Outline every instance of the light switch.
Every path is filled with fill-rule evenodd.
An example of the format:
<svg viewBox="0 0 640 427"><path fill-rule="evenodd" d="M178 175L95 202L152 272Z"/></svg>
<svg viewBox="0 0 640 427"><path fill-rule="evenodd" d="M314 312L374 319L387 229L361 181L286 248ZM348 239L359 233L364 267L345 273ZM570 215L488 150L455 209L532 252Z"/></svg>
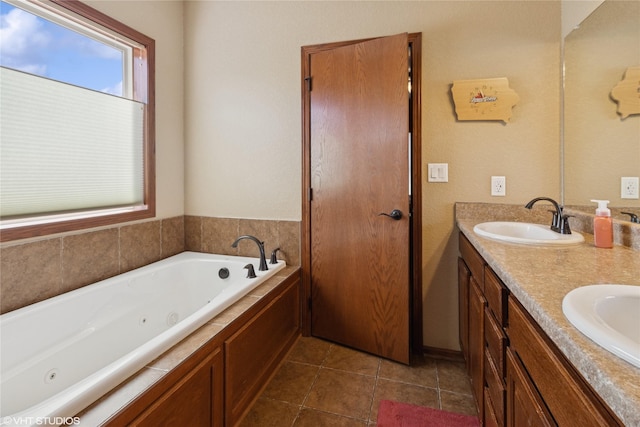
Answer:
<svg viewBox="0 0 640 427"><path fill-rule="evenodd" d="M448 163L428 163L428 182L448 182Z"/></svg>

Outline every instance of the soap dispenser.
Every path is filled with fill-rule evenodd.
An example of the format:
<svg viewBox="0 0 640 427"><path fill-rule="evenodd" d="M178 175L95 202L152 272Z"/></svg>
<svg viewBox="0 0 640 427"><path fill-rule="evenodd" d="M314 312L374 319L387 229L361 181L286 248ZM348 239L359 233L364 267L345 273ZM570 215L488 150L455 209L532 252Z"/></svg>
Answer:
<svg viewBox="0 0 640 427"><path fill-rule="evenodd" d="M590 200L593 202L597 203L598 207L596 210L594 221L594 243L597 248L613 248L613 227L610 209L606 205L610 202L607 200Z"/></svg>

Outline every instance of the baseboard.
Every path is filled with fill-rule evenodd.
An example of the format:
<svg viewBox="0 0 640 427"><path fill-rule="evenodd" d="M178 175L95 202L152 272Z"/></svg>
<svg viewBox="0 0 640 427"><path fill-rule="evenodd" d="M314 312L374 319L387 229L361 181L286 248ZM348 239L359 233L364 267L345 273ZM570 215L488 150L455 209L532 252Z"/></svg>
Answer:
<svg viewBox="0 0 640 427"><path fill-rule="evenodd" d="M436 358L451 360L456 361L464 361L463 353L460 351L431 347L427 346L423 346L423 353L428 356Z"/></svg>

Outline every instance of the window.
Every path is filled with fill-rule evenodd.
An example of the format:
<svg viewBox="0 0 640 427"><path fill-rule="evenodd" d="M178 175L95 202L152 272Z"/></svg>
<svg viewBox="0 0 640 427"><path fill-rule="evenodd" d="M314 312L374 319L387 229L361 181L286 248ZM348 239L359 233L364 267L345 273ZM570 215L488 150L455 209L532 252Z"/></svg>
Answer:
<svg viewBox="0 0 640 427"><path fill-rule="evenodd" d="M151 217L155 216L154 147L154 41L78 1L60 0L45 3L20 0L1 0L1 13L0 108L0 239L6 241Z"/></svg>

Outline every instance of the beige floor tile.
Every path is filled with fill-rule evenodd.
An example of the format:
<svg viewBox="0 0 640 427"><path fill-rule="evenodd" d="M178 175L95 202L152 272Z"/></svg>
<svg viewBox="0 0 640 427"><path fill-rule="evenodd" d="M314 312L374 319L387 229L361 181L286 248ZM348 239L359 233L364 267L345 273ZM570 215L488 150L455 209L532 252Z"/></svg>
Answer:
<svg viewBox="0 0 640 427"><path fill-rule="evenodd" d="M412 361L412 365L409 366L386 360L381 361L379 377L392 380L428 387L438 388L436 361L433 359L424 358L420 360Z"/></svg>
<svg viewBox="0 0 640 427"><path fill-rule="evenodd" d="M292 405L284 402L260 397L254 404L250 411L244 418L239 425L239 427L287 427L292 426L296 418L300 408L296 405Z"/></svg>
<svg viewBox="0 0 640 427"><path fill-rule="evenodd" d="M288 360L293 361L317 365L321 365L327 356L331 346L329 342L312 337L300 337L289 354Z"/></svg>
<svg viewBox="0 0 640 427"><path fill-rule="evenodd" d="M389 400L427 407L439 408L438 390L435 388L424 387L395 381L386 380L379 378L376 386L370 420L373 421L377 420L377 413L381 400Z"/></svg>
<svg viewBox="0 0 640 427"><path fill-rule="evenodd" d="M442 409L447 411L476 416L478 415L474 399L471 394L460 394L441 390L440 394Z"/></svg>
<svg viewBox="0 0 640 427"><path fill-rule="evenodd" d="M304 400L311 388L320 368L317 366L293 362L285 362L279 369L265 389L262 396L298 405L302 405Z"/></svg>
<svg viewBox="0 0 640 427"><path fill-rule="evenodd" d="M374 376L377 374L380 361L378 357L334 344L331 348L323 366L327 367L364 375Z"/></svg>
<svg viewBox="0 0 640 427"><path fill-rule="evenodd" d="M368 424L364 421L323 412L310 409L303 409L300 413L294 424L294 427L366 427Z"/></svg>
<svg viewBox="0 0 640 427"><path fill-rule="evenodd" d="M414 357L410 366L393 362L312 337L301 337L295 344L286 361L277 372L243 422L241 427L290 427L325 427L375 427L380 400L386 399L472 415L478 415L464 363L427 357Z"/></svg>
<svg viewBox="0 0 640 427"><path fill-rule="evenodd" d="M321 368L317 378L304 404L305 407L316 409L331 413L355 418L363 420L368 420L373 394L375 382L375 378L371 377L334 370L325 368Z"/></svg>
<svg viewBox="0 0 640 427"><path fill-rule="evenodd" d="M458 362L446 360L437 360L438 382L438 387L442 390L464 394L472 394L471 386L469 378L467 374L464 362Z"/></svg>

